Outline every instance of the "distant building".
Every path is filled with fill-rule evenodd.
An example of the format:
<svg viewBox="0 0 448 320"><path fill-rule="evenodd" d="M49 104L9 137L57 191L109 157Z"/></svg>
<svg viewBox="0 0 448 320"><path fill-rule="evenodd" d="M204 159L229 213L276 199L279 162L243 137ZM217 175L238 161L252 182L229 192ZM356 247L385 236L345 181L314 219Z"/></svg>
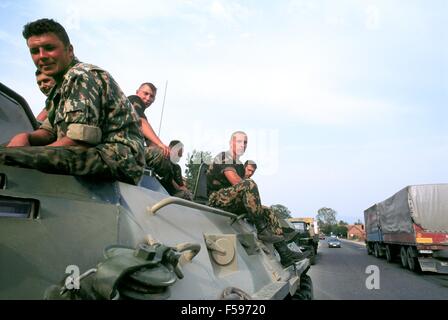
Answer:
<svg viewBox="0 0 448 320"><path fill-rule="evenodd" d="M352 225L348 225L347 228L348 228L347 233L347 238L353 240L358 239L364 241L366 238L365 229L364 224L356 224Z"/></svg>

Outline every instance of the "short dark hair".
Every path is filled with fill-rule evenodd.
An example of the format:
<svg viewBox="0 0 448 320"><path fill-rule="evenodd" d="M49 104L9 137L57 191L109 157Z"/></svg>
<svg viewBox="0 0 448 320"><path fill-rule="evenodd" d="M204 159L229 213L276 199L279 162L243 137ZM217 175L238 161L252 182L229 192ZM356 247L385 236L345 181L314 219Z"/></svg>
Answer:
<svg viewBox="0 0 448 320"><path fill-rule="evenodd" d="M47 33L54 33L62 42L66 47L70 44L70 40L68 35L66 31L62 25L52 19L43 18L35 21L34 22L30 22L25 25L22 33L23 37L27 40L32 36L38 36Z"/></svg>
<svg viewBox="0 0 448 320"><path fill-rule="evenodd" d="M249 165L253 166L256 171L257 167L257 164L252 160L247 160L246 162L245 160L244 167L248 167L246 166Z"/></svg>
<svg viewBox="0 0 448 320"><path fill-rule="evenodd" d="M181 144L183 147L183 143L181 141L177 140L172 140L169 144L169 148L171 148L179 144Z"/></svg>
<svg viewBox="0 0 448 320"><path fill-rule="evenodd" d="M154 94L158 93L157 92L157 89L154 84L153 84L149 82L144 82L146 83L142 83L139 88L140 90L143 86L147 86L150 87Z"/></svg>
<svg viewBox="0 0 448 320"><path fill-rule="evenodd" d="M35 74L36 77L40 75L42 72L38 69L36 69Z"/></svg>

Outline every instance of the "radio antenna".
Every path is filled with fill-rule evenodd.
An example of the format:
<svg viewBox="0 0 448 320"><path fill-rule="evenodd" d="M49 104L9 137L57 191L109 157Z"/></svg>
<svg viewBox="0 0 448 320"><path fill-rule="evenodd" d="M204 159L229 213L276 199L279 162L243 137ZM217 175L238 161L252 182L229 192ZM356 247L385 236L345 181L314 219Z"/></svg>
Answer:
<svg viewBox="0 0 448 320"><path fill-rule="evenodd" d="M162 122L164 110L166 97L168 83L168 79L166 82L164 96L163 100L162 111L160 121L158 135L160 139L160 135Z"/></svg>

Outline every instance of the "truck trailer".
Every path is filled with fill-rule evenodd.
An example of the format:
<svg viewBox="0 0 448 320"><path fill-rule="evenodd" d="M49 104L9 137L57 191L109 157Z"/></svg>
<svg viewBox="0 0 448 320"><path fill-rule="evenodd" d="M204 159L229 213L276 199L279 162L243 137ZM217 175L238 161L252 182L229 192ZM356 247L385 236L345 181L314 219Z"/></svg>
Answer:
<svg viewBox="0 0 448 320"><path fill-rule="evenodd" d="M364 211L366 231L366 246L368 254L374 254L377 258L385 257L388 262L392 262L398 257L402 266L416 272L432 272L448 274L448 184L430 184L426 185L412 185L404 188L389 198L373 205Z"/></svg>

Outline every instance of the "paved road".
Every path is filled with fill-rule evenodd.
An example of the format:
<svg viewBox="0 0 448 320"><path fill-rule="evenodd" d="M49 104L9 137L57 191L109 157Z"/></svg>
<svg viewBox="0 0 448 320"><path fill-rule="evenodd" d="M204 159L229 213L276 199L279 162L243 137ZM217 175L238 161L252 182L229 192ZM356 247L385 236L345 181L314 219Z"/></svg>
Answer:
<svg viewBox="0 0 448 320"><path fill-rule="evenodd" d="M315 300L372 300L376 299L391 300L428 299L432 300L441 299L448 299L448 275L430 274L417 274L402 268L398 262L389 263L384 259L380 259L367 255L365 246L361 244L342 240L342 248L328 248L326 240L320 240L320 244L316 264L312 266L308 273L313 280L314 296ZM379 273L379 289L367 289L366 281L370 275L368 283L372 286L374 283L372 279L372 272L366 273L367 266L377 266Z"/></svg>

